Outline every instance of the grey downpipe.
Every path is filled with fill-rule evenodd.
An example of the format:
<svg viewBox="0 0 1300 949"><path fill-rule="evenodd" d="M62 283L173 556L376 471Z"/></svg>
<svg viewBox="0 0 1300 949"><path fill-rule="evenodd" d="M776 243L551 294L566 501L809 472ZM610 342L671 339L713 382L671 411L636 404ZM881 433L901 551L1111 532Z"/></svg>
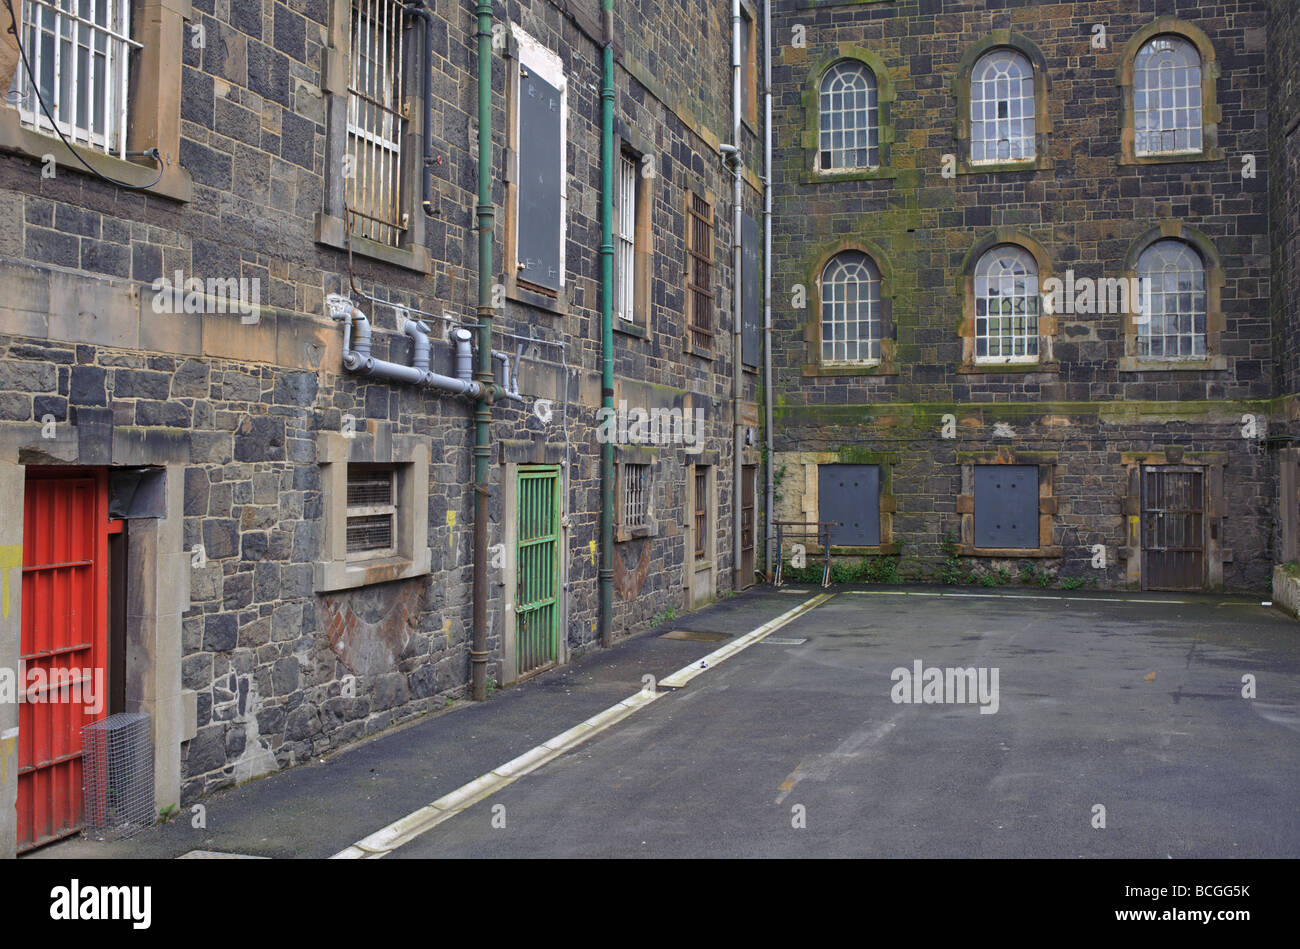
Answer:
<svg viewBox="0 0 1300 949"><path fill-rule="evenodd" d="M740 55L742 20L740 0L732 0L733 137L731 158L734 174L733 197L733 292L732 361L733 433L733 488L732 492L733 568L733 590L739 591L743 587L741 498L743 473L742 460L744 439L741 413L742 383L742 320L743 256L741 235L743 191L741 142L742 138L742 67Z"/></svg>
<svg viewBox="0 0 1300 949"><path fill-rule="evenodd" d="M773 196L771 60L771 1L764 0L764 179L763 252L762 267L764 278L764 381L764 420L766 456L765 475L765 547L764 564L769 576L774 576L775 538L774 513L774 467L772 333L772 244Z"/></svg>
<svg viewBox="0 0 1300 949"><path fill-rule="evenodd" d="M423 23L422 62L423 94L423 116L421 135L423 141L422 188L422 209L426 216L434 216L437 212L433 209L431 201L431 176L433 163L432 140L432 65L431 60L432 18L430 13L425 7L425 0L413 0L405 9L408 13L420 17Z"/></svg>
<svg viewBox="0 0 1300 949"><path fill-rule="evenodd" d="M504 390L499 397L504 400L524 401L518 390L518 383L517 368L512 376L509 353L493 350L491 355L502 363L502 381Z"/></svg>
<svg viewBox="0 0 1300 949"><path fill-rule="evenodd" d="M342 361L344 369L350 372L389 381L435 389L451 394L477 398L481 390L479 383L471 379L458 379L432 372L428 369L430 348L427 325L417 321L407 321L405 329L407 334L413 338L415 347L414 365L408 366L371 357L371 329L367 317L345 297L332 294L327 299L332 318L344 322L344 350Z"/></svg>

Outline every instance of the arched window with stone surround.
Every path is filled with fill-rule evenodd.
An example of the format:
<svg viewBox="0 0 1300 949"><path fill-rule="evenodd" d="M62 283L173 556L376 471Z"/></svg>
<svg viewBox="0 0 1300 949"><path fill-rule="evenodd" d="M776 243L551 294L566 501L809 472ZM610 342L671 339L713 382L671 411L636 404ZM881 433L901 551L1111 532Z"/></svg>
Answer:
<svg viewBox="0 0 1300 949"><path fill-rule="evenodd" d="M972 164L1026 161L1036 157L1036 127L1034 73L1030 60L1016 49L1001 47L989 51L977 60L971 72L970 87L970 159Z"/></svg>
<svg viewBox="0 0 1300 949"><path fill-rule="evenodd" d="M1133 80L1134 149L1138 156L1201 152L1203 147L1203 116L1201 60L1195 46L1185 38L1170 34L1162 34L1151 39L1139 48L1134 61Z"/></svg>
<svg viewBox="0 0 1300 949"><path fill-rule="evenodd" d="M876 76L865 64L851 60L840 60L827 69L821 80L819 88L818 167L821 171L830 171L875 168L879 164L880 119Z"/></svg>
<svg viewBox="0 0 1300 949"><path fill-rule="evenodd" d="M974 272L974 293L975 315L974 351L975 361L987 363L1036 361L1039 355L1039 286L1037 261L1028 250L1013 244L1001 244L990 249L978 259Z"/></svg>
<svg viewBox="0 0 1300 949"><path fill-rule="evenodd" d="M861 251L844 251L832 258L823 269L820 282L821 306L821 359L824 364L876 363L881 359L882 315L880 271L869 256Z"/></svg>
<svg viewBox="0 0 1300 949"><path fill-rule="evenodd" d="M1136 323L1138 357L1158 359L1203 358L1207 353L1207 315L1208 311L1206 267L1199 253L1183 240L1163 239L1152 243L1139 255L1137 271L1143 299L1150 299L1149 310ZM1144 293L1149 279L1149 297Z"/></svg>

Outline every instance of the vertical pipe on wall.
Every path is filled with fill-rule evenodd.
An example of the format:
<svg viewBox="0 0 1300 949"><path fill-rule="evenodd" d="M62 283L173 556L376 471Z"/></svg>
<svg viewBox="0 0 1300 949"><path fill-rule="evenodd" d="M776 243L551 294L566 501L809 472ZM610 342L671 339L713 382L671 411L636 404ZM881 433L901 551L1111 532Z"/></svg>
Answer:
<svg viewBox="0 0 1300 949"><path fill-rule="evenodd" d="M601 276L602 403L607 417L613 410L613 235L613 112L614 102L613 35L613 0L601 0L604 41L602 55L601 117L601 214L600 272ZM614 467L613 442L607 439L601 445L601 471L600 484L601 504L598 619L601 645L607 647L612 644L613 565Z"/></svg>
<svg viewBox="0 0 1300 949"><path fill-rule="evenodd" d="M774 576L774 493L773 424L772 331L772 174L771 16L771 0L764 0L764 179L763 244L762 268L764 277L764 337L763 341L764 367L763 389L764 393L764 422L766 455L765 474L765 550L764 564L769 576Z"/></svg>
<svg viewBox="0 0 1300 949"><path fill-rule="evenodd" d="M740 0L732 0L733 144L734 150L730 157L733 164L733 274L732 367L733 442L732 521L733 543L733 590L739 590L744 584L742 574L742 456L744 443L741 404L743 395L742 344L742 237L741 233L743 192L742 175L743 162L741 149L742 133L742 89L741 32L743 28Z"/></svg>
<svg viewBox="0 0 1300 949"><path fill-rule="evenodd" d="M478 192L477 213L479 278L477 316L478 343L476 376L482 387L482 393L475 406L473 458L474 476L474 512L471 671L471 690L474 701L486 699L486 668L488 661L486 617L487 587L487 523L488 517L491 401L494 393L491 345L492 291L492 235L494 219L491 172L492 166L491 76L492 58L492 0L477 0L478 28Z"/></svg>

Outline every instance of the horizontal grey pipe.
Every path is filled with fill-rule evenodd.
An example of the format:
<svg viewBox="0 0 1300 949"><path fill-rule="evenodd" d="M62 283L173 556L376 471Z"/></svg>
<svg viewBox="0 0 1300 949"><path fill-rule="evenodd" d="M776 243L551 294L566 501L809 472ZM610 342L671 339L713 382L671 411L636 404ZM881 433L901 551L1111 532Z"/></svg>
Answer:
<svg viewBox="0 0 1300 949"><path fill-rule="evenodd" d="M479 383L470 379L459 379L441 375L428 370L429 348L426 325L415 321L407 321L406 331L415 341L415 367L372 358L371 354L370 325L364 314L344 296L332 294L326 298L333 319L344 321L344 341L343 366L348 371L389 381L434 388L452 394L478 398L482 390Z"/></svg>

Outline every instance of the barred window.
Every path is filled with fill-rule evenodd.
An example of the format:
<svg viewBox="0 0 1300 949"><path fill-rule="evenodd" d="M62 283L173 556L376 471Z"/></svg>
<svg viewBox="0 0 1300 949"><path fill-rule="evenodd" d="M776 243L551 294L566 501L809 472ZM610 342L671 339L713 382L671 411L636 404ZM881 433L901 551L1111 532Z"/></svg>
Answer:
<svg viewBox="0 0 1300 949"><path fill-rule="evenodd" d="M819 120L819 166L822 171L876 167L879 163L879 116L877 83L874 74L862 63L842 61L831 66L823 76L820 87Z"/></svg>
<svg viewBox="0 0 1300 949"><path fill-rule="evenodd" d="M1023 248L1009 244L996 246L984 254L977 263L974 276L975 328L975 357L977 362L1034 361L1038 355L1038 310L1039 298L1037 265L1033 256Z"/></svg>
<svg viewBox="0 0 1300 949"><path fill-rule="evenodd" d="M1180 37L1164 35L1155 37L1140 48L1134 60L1134 123L1135 151L1138 156L1201 151L1203 143L1202 80L1201 60L1194 44Z"/></svg>
<svg viewBox="0 0 1300 949"><path fill-rule="evenodd" d="M629 464L624 465L624 511L623 526L630 528L643 527L647 525L649 510L650 488L650 464Z"/></svg>
<svg viewBox="0 0 1300 949"><path fill-rule="evenodd" d="M348 98L348 137L344 171L346 202L352 217L353 234L390 246L400 246L409 216L403 211L401 146L406 126L403 78L405 16L402 4L393 0L352 0L351 59Z"/></svg>
<svg viewBox="0 0 1300 949"><path fill-rule="evenodd" d="M25 0L21 3L19 35L37 86L20 59L8 99L17 106L23 125L54 135L56 127L71 141L125 159L128 116L128 85L130 53L143 45L130 38L130 0Z"/></svg>
<svg viewBox="0 0 1300 949"><path fill-rule="evenodd" d="M971 160L972 164L1030 160L1036 156L1035 97L1033 67L1025 56L1011 49L1000 48L991 51L980 58L972 69L970 94L971 110Z"/></svg>
<svg viewBox="0 0 1300 949"><path fill-rule="evenodd" d="M366 558L393 555L396 549L395 522L396 509L394 487L394 469L389 467L350 466L347 473L346 508L346 551L349 557L357 556Z"/></svg>
<svg viewBox="0 0 1300 949"><path fill-rule="evenodd" d="M1154 358L1204 357L1207 353L1206 321L1207 317L1206 274L1203 259L1190 245L1178 240L1167 239L1157 241L1143 251L1138 260L1138 278L1150 281L1150 312L1137 322L1137 347L1139 355Z"/></svg>
<svg viewBox="0 0 1300 949"><path fill-rule="evenodd" d="M635 260L636 216L638 171L636 159L623 152L620 156L617 197L618 201L615 218L615 315L626 321L633 321L635 317Z"/></svg>
<svg viewBox="0 0 1300 949"><path fill-rule="evenodd" d="M881 286L879 273L875 265L866 254L854 250L836 255L824 268L821 279L821 334L822 362L827 363L851 363L872 362L880 360L881 314Z"/></svg>
<svg viewBox="0 0 1300 949"><path fill-rule="evenodd" d="M710 347L713 335L712 320L713 293L711 287L713 228L713 211L708 201L698 194L690 194L687 225L687 246L688 252L687 275L687 321L691 345L705 350Z"/></svg>

